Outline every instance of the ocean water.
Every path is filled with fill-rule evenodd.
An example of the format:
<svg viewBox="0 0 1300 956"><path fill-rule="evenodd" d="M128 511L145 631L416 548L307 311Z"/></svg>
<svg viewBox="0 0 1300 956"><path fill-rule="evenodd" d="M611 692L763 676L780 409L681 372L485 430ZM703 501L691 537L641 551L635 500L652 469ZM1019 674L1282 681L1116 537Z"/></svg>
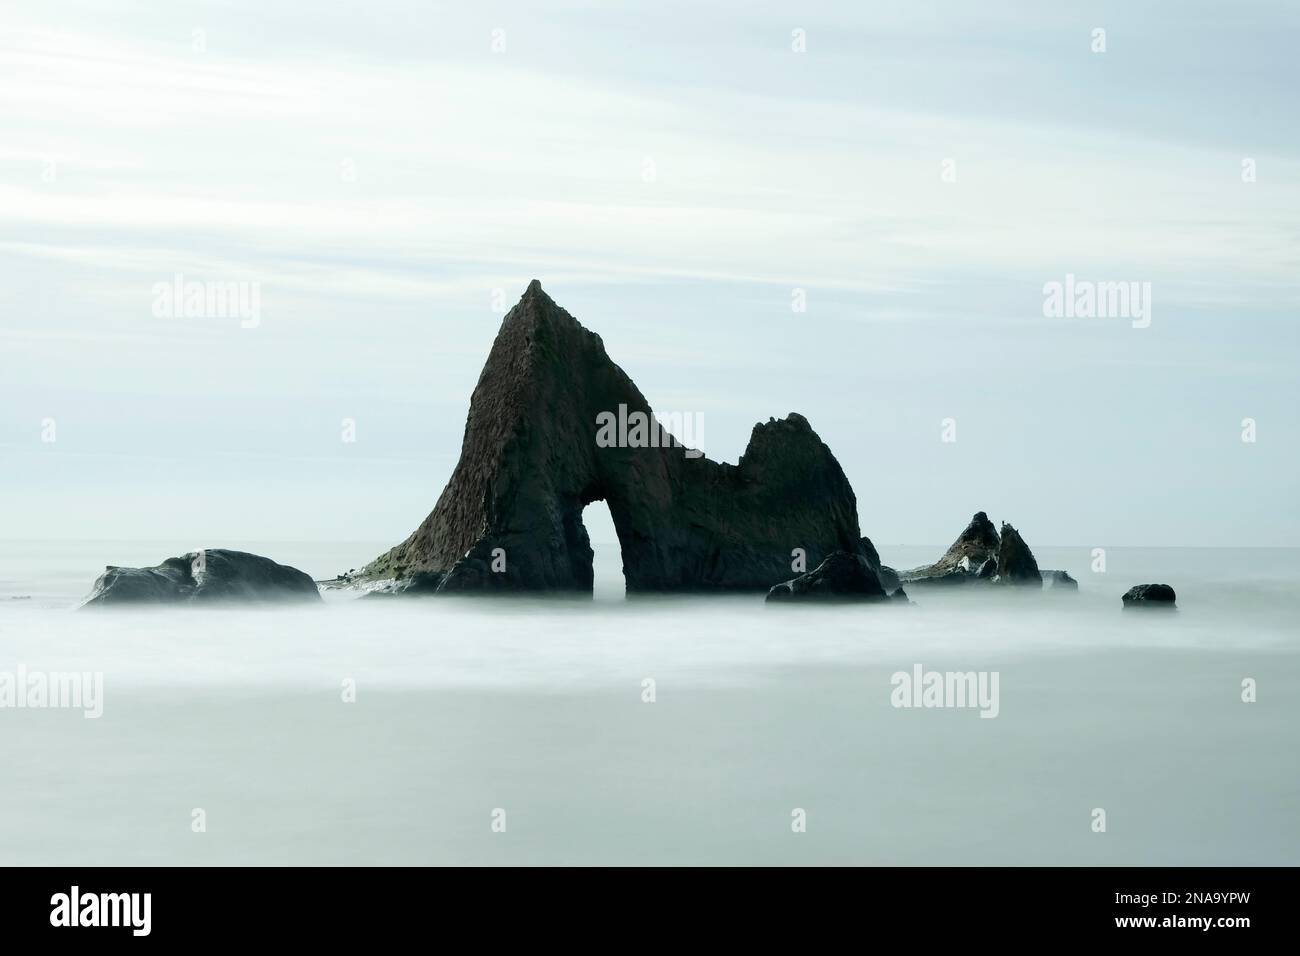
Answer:
<svg viewBox="0 0 1300 956"><path fill-rule="evenodd" d="M760 596L625 600L616 546L597 544L597 591L592 600L358 601L333 592L321 608L256 610L154 609L89 615L72 610L105 564L150 564L194 546L175 542L8 542L0 546L0 673L102 673L102 716L89 720L76 708L0 707L0 864L814 864L1300 864L1300 594L1296 550L1108 549L1105 573L1093 573L1089 548L1036 548L1041 567L1067 569L1081 582L1078 594L912 590L914 606L765 607ZM971 707L895 707L893 675L923 671L997 673L997 717ZM385 543L236 542L322 578L364 563ZM1159 581L1177 588L1178 612L1122 613L1118 596L1132 584ZM884 562L900 569L934 560L945 546L880 547ZM1245 680L1254 681L1256 700L1242 701Z"/></svg>

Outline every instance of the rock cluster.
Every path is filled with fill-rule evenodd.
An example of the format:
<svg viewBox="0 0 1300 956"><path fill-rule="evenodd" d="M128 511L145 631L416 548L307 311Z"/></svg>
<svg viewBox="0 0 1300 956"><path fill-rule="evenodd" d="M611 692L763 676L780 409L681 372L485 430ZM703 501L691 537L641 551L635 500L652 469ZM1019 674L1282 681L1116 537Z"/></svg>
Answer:
<svg viewBox="0 0 1300 956"><path fill-rule="evenodd" d="M899 573L898 578L902 584L928 587L978 584L996 584L1034 587L1077 588L1077 582L1065 571L1040 571L1032 551L1017 530L1004 521L999 532L983 511L976 513L966 527L937 562Z"/></svg>

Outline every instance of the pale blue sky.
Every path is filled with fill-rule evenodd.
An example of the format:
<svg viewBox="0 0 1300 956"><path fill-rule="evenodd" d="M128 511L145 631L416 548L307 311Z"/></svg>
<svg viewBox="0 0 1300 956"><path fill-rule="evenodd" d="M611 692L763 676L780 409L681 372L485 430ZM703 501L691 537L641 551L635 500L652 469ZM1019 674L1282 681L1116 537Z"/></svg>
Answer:
<svg viewBox="0 0 1300 956"><path fill-rule="evenodd" d="M114 3L17 0L0 17L0 538L141 537L215 547L263 538L398 541L429 511L456 460L469 396L498 324L494 289L512 304L532 277L595 332L658 409L703 415L705 453L734 462L756 421L800 410L835 452L857 490L863 530L880 543L947 543L976 509L1020 526L1031 544L1298 546L1300 135L1296 121L1300 14L1294 4L792 3L485 3ZM193 279L261 282L262 323L153 317L151 286L180 272ZM1042 285L1065 277L1152 282L1154 321L1043 318ZM808 312L791 312L792 289L807 290ZM357 442L340 441L342 418L356 419ZM957 420L957 442L940 442L943 419ZM1245 417L1258 421L1258 441L1240 441ZM1106 29L1106 53L1091 52L1094 27ZM806 31L806 53L791 51L793 29ZM1241 181L1245 158L1256 161L1257 182ZM42 442L43 420L56 421L57 441Z"/></svg>

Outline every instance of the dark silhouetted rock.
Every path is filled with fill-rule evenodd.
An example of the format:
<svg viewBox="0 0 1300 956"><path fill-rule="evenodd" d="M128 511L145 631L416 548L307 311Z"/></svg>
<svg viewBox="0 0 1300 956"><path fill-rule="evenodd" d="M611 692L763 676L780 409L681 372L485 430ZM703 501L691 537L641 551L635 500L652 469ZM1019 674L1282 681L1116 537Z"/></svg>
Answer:
<svg viewBox="0 0 1300 956"><path fill-rule="evenodd" d="M1015 585L1033 585L1041 587L1042 577L1033 554L1018 532L1009 523L1003 522L1001 529L1001 539L997 561L998 579L1000 583Z"/></svg>
<svg viewBox="0 0 1300 956"><path fill-rule="evenodd" d="M1131 588L1121 597L1124 609L1137 608L1149 608L1170 609L1175 607L1176 597L1174 589L1166 584L1142 584Z"/></svg>
<svg viewBox="0 0 1300 956"><path fill-rule="evenodd" d="M887 566L882 565L877 572L881 584L887 593L892 593L901 589L901 580L896 570Z"/></svg>
<svg viewBox="0 0 1300 956"><path fill-rule="evenodd" d="M891 601L898 601L905 604L912 604L908 596L903 588L899 587L888 596Z"/></svg>
<svg viewBox="0 0 1300 956"><path fill-rule="evenodd" d="M766 600L772 602L810 600L854 600L877 601L885 600L886 596L873 568L863 555L835 551L813 570L792 580L776 585L769 590Z"/></svg>
<svg viewBox="0 0 1300 956"><path fill-rule="evenodd" d="M297 569L279 564L266 557L223 549L210 549L167 559L156 567L134 568L109 566L94 583L90 596L83 602L82 607L152 604L271 603L320 600L319 590L310 577Z"/></svg>
<svg viewBox="0 0 1300 956"><path fill-rule="evenodd" d="M855 496L835 457L800 414L756 425L737 465L716 463L683 446L654 420L648 403L628 376L607 356L602 341L559 306L533 281L517 305L505 316L472 396L459 461L432 512L404 542L374 560L356 577L363 582L393 581L393 591L420 574L437 581L436 591L592 591L593 553L581 516L587 503L606 500L619 540L628 592L767 589L790 575L792 550L802 549L811 568L837 550L862 555ZM608 425L611 417L618 422L613 443ZM649 420L648 427L637 427L637 415Z"/></svg>
<svg viewBox="0 0 1300 956"><path fill-rule="evenodd" d="M1045 588L1077 591L1079 586L1077 581L1064 570L1044 570L1042 574Z"/></svg>
<svg viewBox="0 0 1300 956"><path fill-rule="evenodd" d="M876 569L880 568L881 562L877 549L868 537L864 536L859 539L862 546L862 552L871 566Z"/></svg>
<svg viewBox="0 0 1300 956"><path fill-rule="evenodd" d="M882 565L877 550L869 538L863 536L861 540L863 551L869 563L877 575L882 587L888 595L899 589L901 585L898 573L892 568Z"/></svg>
<svg viewBox="0 0 1300 956"><path fill-rule="evenodd" d="M902 584L962 584L978 579L980 570L988 559L997 557L999 546L999 538L997 530L983 511L975 513L968 525L939 560L932 564L901 572L899 576Z"/></svg>
<svg viewBox="0 0 1300 956"><path fill-rule="evenodd" d="M976 576L979 579L991 579L996 576L998 563L996 558L990 557L984 561L977 571Z"/></svg>

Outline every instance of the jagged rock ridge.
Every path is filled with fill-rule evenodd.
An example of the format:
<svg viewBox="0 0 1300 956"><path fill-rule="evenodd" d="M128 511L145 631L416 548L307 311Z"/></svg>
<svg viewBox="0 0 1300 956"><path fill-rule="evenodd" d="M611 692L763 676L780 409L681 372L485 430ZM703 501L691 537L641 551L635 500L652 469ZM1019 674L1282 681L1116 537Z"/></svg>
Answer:
<svg viewBox="0 0 1300 956"><path fill-rule="evenodd" d="M535 279L518 304L505 316L472 396L459 463L430 515L405 541L371 563L360 576L372 582L394 580L397 591L409 587L442 592L492 590L591 590L593 553L581 517L584 506L599 499L607 502L621 546L625 581L628 591L766 589L790 577L792 549L803 548L807 567L815 567L834 551L862 554L855 496L835 457L800 414L756 425L737 465L714 462L684 448L653 423L651 446L605 448L595 440L601 413L652 413L649 404L628 376L607 355L600 339L549 298Z"/></svg>
<svg viewBox="0 0 1300 956"><path fill-rule="evenodd" d="M1032 551L1017 530L1003 521L1000 534L983 511L976 513L963 531L940 559L932 564L901 572L898 576L901 583L911 585L964 585L977 583L1032 586L1042 588L1046 580L1052 587L1077 590L1078 583L1064 571L1040 571Z"/></svg>

